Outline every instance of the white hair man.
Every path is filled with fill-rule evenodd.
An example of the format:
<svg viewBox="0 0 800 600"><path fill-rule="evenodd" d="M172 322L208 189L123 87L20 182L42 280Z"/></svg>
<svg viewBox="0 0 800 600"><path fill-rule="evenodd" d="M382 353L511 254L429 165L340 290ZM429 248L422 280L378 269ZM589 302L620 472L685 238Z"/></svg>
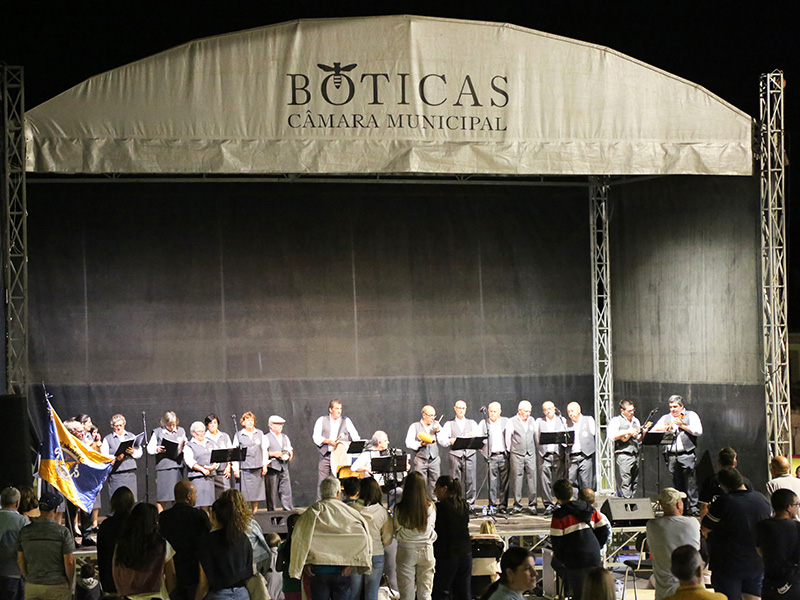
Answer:
<svg viewBox="0 0 800 600"><path fill-rule="evenodd" d="M409 426L405 440L406 446L412 453L412 462L413 470L420 473L425 478L429 495L433 499L435 483L441 473L441 463L436 436L440 429L440 425L436 419L436 409L430 405L424 405L421 411L421 419Z"/></svg>
<svg viewBox="0 0 800 600"><path fill-rule="evenodd" d="M499 402L491 402L488 406L485 418L481 423L481 436L487 436L482 452L488 463L488 496L490 508L495 507L499 513L506 513L508 500L509 459L508 448L506 444L505 433L509 419L501 416L502 408Z"/></svg>
<svg viewBox="0 0 800 600"><path fill-rule="evenodd" d="M680 546L689 545L695 548L700 549L700 525L696 518L683 516L685 493L670 487L664 489L658 497L658 501L665 515L654 519L647 522L646 528L648 545L652 555L655 584L655 600L660 600L674 594L678 586L678 580L671 572L671 560L672 552Z"/></svg>
<svg viewBox="0 0 800 600"><path fill-rule="evenodd" d="M310 506L297 520L292 536L292 544L289 571L290 577L299 579L304 572L309 579L313 598L347 597L350 591L351 573L353 568L369 570L372 564L372 545L366 522L358 512L340 501L341 482L335 477L327 477L321 482L319 491L321 499Z"/></svg>
<svg viewBox="0 0 800 600"><path fill-rule="evenodd" d="M516 415L508 420L505 436L510 460L510 494L513 498L513 507L509 510L512 515L523 511L521 501L524 482L527 482L528 492L528 504L527 511L532 514L536 514L537 483L536 456L536 421L530 416L532 408L530 401L524 400L518 404L518 411Z"/></svg>
<svg viewBox="0 0 800 600"><path fill-rule="evenodd" d="M19 490L13 487L6 487L0 494L0 541L0 598L11 600L24 600L24 585L17 561L17 544L20 530L28 524L28 518L22 515L18 511L21 496Z"/></svg>
<svg viewBox="0 0 800 600"><path fill-rule="evenodd" d="M569 479L579 491L585 488L596 489L594 468L595 460L595 447L596 425L593 416L582 415L580 404L576 402L570 402L567 407L567 411L570 421L569 428L574 431L574 441L569 451Z"/></svg>
<svg viewBox="0 0 800 600"><path fill-rule="evenodd" d="M546 433L565 432L567 428L566 420L551 401L545 401L542 405L543 416L536 420L537 437L536 438L540 472L540 490L544 506L544 515L551 515L556 507L553 501L552 487L555 481L566 476L563 447L557 443L541 443L541 434Z"/></svg>
<svg viewBox="0 0 800 600"><path fill-rule="evenodd" d="M476 481L477 461L475 449L456 449L452 448L458 438L474 437L479 434L478 424L473 420L466 417L467 405L464 400L457 400L454 406L455 418L445 423L437 435L437 440L442 446L449 447L450 474L454 479L459 478L463 483L466 500L471 510L474 509L476 497Z"/></svg>

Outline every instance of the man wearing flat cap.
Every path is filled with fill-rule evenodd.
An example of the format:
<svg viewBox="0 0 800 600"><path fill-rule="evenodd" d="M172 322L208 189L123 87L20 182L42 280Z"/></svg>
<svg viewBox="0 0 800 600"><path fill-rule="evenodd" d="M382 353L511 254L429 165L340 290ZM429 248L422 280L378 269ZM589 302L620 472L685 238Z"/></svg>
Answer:
<svg viewBox="0 0 800 600"><path fill-rule="evenodd" d="M69 530L56 522L56 510L63 500L59 495L51 492L44 492L39 500L40 518L35 519L20 531L18 545L17 559L20 570L25 581L25 590L26 598L45 598L57 600L71 600L75 573L74 540Z"/></svg>
<svg viewBox="0 0 800 600"><path fill-rule="evenodd" d="M288 511L294 510L293 503L289 465L293 457L293 449L289 438L283 431L285 420L276 414L269 417L269 431L266 437L268 448L268 469L266 477L267 493L266 501L268 510L277 510L279 506Z"/></svg>
<svg viewBox="0 0 800 600"><path fill-rule="evenodd" d="M652 556L655 581L655 600L660 600L674 594L678 587L680 581L671 573L671 560L672 552L680 546L689 545L700 550L700 524L696 518L683 516L685 493L671 487L666 487L657 498L665 515L664 516L649 520L646 527L647 542Z"/></svg>

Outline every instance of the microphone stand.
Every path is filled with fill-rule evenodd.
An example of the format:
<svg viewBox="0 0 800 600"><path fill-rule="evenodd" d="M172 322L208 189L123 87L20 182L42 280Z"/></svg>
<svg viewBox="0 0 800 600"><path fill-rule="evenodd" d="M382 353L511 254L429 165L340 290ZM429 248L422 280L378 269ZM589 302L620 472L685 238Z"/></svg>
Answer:
<svg viewBox="0 0 800 600"><path fill-rule="evenodd" d="M232 422L233 424L234 438L237 442L239 441L238 434L237 416L234 412L231 416ZM242 486L242 466L240 462L239 469L238 488L241 494ZM231 473L231 474L236 480L235 474ZM242 444L239 442L239 447ZM233 465L231 465L232 469L233 471ZM234 488L233 484L231 487Z"/></svg>
<svg viewBox="0 0 800 600"><path fill-rule="evenodd" d="M149 463L147 457L147 452L144 452L145 474L145 502L149 502ZM145 411L142 411L142 423L144 434L144 438L143 442L146 446L147 440L147 432L146 415Z"/></svg>

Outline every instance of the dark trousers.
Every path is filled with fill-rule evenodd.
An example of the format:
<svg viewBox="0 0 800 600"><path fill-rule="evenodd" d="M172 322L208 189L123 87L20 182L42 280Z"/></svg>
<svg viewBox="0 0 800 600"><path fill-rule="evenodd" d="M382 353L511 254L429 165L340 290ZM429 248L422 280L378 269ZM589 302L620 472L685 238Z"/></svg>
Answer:
<svg viewBox="0 0 800 600"><path fill-rule="evenodd" d="M20 578L15 578L0 576L0 597L4 600L24 600L24 581Z"/></svg>
<svg viewBox="0 0 800 600"><path fill-rule="evenodd" d="M436 557L436 565L432 593L432 600L471 600L472 553L459 557Z"/></svg>
<svg viewBox="0 0 800 600"><path fill-rule="evenodd" d="M673 486L680 491L684 491L687 495L685 510L687 514L694 515L698 513L699 492L698 489L695 469L696 461L696 455L693 452L684 454L667 454L668 471L672 474Z"/></svg>
<svg viewBox="0 0 800 600"><path fill-rule="evenodd" d="M311 595L311 600L349 600L351 585L351 579L349 575L345 576L340 573L315 573L312 565L312 575L309 579Z"/></svg>
<svg viewBox="0 0 800 600"><path fill-rule="evenodd" d="M294 510L290 476L287 467L279 471L269 467L266 478L266 500L268 510L276 510L280 508L289 511Z"/></svg>

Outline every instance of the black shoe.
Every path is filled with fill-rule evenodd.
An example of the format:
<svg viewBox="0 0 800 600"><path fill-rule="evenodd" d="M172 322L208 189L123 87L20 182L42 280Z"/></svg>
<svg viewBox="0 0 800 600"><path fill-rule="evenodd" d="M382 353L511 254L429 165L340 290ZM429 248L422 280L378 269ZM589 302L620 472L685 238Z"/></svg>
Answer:
<svg viewBox="0 0 800 600"><path fill-rule="evenodd" d="M496 508L496 513L499 514L507 514L508 511L506 507L502 507L502 506Z"/></svg>
<svg viewBox="0 0 800 600"><path fill-rule="evenodd" d="M84 537L80 545L82 547L94 547L96 546L96 542L90 538L88 537Z"/></svg>

